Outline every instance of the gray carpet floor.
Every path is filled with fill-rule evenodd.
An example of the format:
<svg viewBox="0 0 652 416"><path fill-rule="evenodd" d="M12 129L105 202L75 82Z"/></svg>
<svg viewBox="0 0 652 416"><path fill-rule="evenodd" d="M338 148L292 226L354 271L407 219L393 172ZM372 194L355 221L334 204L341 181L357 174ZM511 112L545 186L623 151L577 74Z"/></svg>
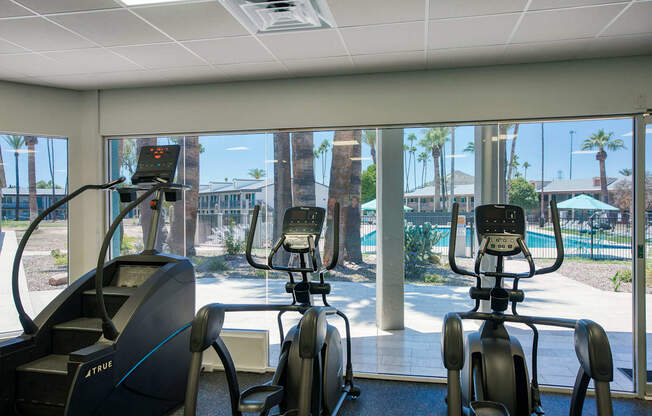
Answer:
<svg viewBox="0 0 652 416"><path fill-rule="evenodd" d="M445 397L446 389L444 385L438 384L361 379L356 379L356 383L361 389L362 393L359 399L345 401L338 415L342 416L365 415L446 415ZM216 372L202 374L198 403L198 416L230 416L227 388L223 373ZM652 415L652 402L630 399L618 399L613 399L614 415L648 416ZM570 396L565 394L542 393L543 406L547 416L567 415L570 403ZM263 383L269 379L270 375L238 373L241 391L252 385ZM585 402L583 415L590 416L596 415L595 400L588 396ZM183 416L183 408L172 414L176 416Z"/></svg>

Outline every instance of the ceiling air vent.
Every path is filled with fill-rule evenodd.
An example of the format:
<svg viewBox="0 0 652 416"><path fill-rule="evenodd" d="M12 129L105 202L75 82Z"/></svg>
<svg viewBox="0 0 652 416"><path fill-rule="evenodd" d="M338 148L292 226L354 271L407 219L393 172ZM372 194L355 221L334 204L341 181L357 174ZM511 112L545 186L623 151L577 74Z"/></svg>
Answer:
<svg viewBox="0 0 652 416"><path fill-rule="evenodd" d="M333 19L325 0L286 0L282 1L258 0L220 0L226 9L242 24L252 33L259 33L327 28L333 26Z"/></svg>

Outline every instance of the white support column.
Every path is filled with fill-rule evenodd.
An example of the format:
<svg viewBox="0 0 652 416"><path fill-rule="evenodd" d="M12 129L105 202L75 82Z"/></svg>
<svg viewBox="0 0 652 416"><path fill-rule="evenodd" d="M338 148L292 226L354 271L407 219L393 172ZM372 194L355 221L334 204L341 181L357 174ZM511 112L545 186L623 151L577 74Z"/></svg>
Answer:
<svg viewBox="0 0 652 416"><path fill-rule="evenodd" d="M106 227L106 193L102 191L96 191L90 190L71 201L69 208L69 267L70 283L96 266L97 257ZM73 190L83 185L91 183L102 183L106 180L104 143L99 131L99 116L98 95L97 91L82 92L80 98L80 126L78 136L69 138L69 189Z"/></svg>
<svg viewBox="0 0 652 416"><path fill-rule="evenodd" d="M395 330L404 329L404 229L403 192L403 129L378 129L377 134L377 265L376 292L376 322L379 329L384 330Z"/></svg>
<svg viewBox="0 0 652 416"><path fill-rule="evenodd" d="M646 168L645 164L646 144L646 121L651 117L640 115L634 118L633 155L633 194L634 208L633 212L634 240L632 247L632 253L634 273L632 298L633 304L632 312L634 341L633 366L635 370L634 387L637 397L642 398L651 392L647 391L646 322L646 242L645 237L646 221Z"/></svg>

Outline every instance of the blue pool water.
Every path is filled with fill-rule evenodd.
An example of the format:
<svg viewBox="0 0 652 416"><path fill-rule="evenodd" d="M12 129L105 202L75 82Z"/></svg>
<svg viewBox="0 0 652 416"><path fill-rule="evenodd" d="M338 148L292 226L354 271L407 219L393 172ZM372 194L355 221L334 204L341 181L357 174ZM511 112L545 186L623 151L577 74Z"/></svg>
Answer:
<svg viewBox="0 0 652 416"><path fill-rule="evenodd" d="M554 236L536 232L528 231L526 237L526 243L529 248L555 248ZM570 236L566 236L563 240L565 248L590 249L591 245L590 237ZM374 230L361 238L361 244L367 247L376 245L376 231ZM594 249L627 249L631 246L612 244L605 244L594 241L593 245ZM447 234L435 246L448 246L449 242L449 227L437 227L440 231ZM472 236L471 229L467 227L466 240L467 247L471 245L471 240Z"/></svg>

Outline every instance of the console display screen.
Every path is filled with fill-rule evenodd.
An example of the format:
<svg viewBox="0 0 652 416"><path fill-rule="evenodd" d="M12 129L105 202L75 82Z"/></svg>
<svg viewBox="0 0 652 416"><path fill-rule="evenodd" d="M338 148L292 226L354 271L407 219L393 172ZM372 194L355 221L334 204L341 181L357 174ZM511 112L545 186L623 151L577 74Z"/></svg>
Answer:
<svg viewBox="0 0 652 416"><path fill-rule="evenodd" d="M290 219L293 220L305 220L307 219L308 211L306 210L301 210L295 209L297 210L291 210L290 213Z"/></svg>
<svg viewBox="0 0 652 416"><path fill-rule="evenodd" d="M134 184L151 181L155 178L159 178L168 181L172 181L175 175L177 163L180 151L180 145L168 145L164 146L145 146L141 148L138 161L136 172L132 178Z"/></svg>

